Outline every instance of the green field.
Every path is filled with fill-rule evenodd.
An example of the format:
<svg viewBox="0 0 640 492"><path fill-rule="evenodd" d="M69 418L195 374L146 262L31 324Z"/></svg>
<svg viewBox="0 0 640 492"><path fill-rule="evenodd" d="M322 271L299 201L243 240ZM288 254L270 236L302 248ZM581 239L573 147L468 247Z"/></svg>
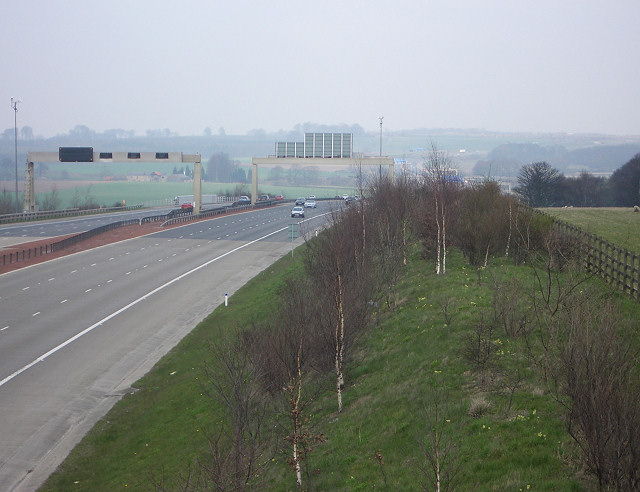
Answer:
<svg viewBox="0 0 640 492"><path fill-rule="evenodd" d="M541 210L565 222L578 227L585 231L592 233L610 242L630 251L640 253L640 213L634 213L631 208L545 208Z"/></svg>

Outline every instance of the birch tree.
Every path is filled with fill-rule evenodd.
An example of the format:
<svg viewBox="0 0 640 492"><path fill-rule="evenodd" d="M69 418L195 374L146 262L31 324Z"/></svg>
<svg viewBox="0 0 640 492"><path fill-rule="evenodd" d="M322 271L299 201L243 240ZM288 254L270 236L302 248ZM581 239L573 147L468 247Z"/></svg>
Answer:
<svg viewBox="0 0 640 492"><path fill-rule="evenodd" d="M286 403L286 417L282 425L286 432L284 439L290 446L287 451L287 462L295 474L297 487L302 487L302 463L311 452L313 445L324 440L324 436L320 434L312 435L307 428L307 421L305 411L310 399L305 388L307 365L305 353L308 336L309 327L316 315L314 302L307 294L310 286L305 279L289 280L280 295L282 306L275 315L279 322L275 325L260 329L252 334L251 349L255 363L260 369L260 374L265 376L264 383L265 389L274 395L283 395Z"/></svg>
<svg viewBox="0 0 640 492"><path fill-rule="evenodd" d="M366 266L368 254L363 261L361 218L354 208L348 208L340 214L335 213L332 227L323 231L319 236L309 241L307 247L306 267L314 286L314 295L319 305L319 329L325 333L327 341L332 344L333 354L333 366L335 373L338 404L338 412L343 411L342 395L345 383L344 372L345 354L348 347L368 321L368 311L366 300L371 286L367 281L366 273L368 268L358 268L362 260Z"/></svg>
<svg viewBox="0 0 640 492"><path fill-rule="evenodd" d="M445 152L438 149L436 145L432 142L431 150L425 159L424 165L425 171L425 184L431 195L433 210L433 217L435 222L436 236L435 248L436 258L435 271L437 275L446 274L447 236L447 230L449 214L449 208L452 204L453 192L457 186L451 179L452 161Z"/></svg>

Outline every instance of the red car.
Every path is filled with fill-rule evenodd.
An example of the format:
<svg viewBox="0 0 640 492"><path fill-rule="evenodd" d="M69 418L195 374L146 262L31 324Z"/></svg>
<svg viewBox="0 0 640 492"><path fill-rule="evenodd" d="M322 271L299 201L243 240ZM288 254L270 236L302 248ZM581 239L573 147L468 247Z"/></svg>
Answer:
<svg viewBox="0 0 640 492"><path fill-rule="evenodd" d="M280 194L278 195L276 195L275 198L276 201L280 201L284 199L284 196Z"/></svg>

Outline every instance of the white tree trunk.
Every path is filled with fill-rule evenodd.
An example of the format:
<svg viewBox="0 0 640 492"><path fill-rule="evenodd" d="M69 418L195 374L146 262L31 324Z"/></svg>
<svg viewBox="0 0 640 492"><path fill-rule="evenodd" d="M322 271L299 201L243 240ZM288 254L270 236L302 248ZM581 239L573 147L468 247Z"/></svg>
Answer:
<svg viewBox="0 0 640 492"><path fill-rule="evenodd" d="M435 218L436 216L437 232L436 261L436 274L440 276L441 270L441 227L439 215L439 209L437 197L436 196Z"/></svg>
<svg viewBox="0 0 640 492"><path fill-rule="evenodd" d="M506 248L505 256L509 256L510 243L511 239L512 231L512 205L510 201L509 202L509 231L507 243Z"/></svg>
<svg viewBox="0 0 640 492"><path fill-rule="evenodd" d="M297 482L298 487L301 487L302 485L301 468L299 456L298 457L297 443L294 442L293 447L293 457L295 465L296 480Z"/></svg>
<svg viewBox="0 0 640 492"><path fill-rule="evenodd" d="M342 370L343 364L344 329L344 320L341 275L338 273L337 280L337 297L336 301L338 314L338 319L336 327L335 340L336 344L335 349L335 361L336 379L338 402L338 412L342 412L342 390L344 386L344 379Z"/></svg>
<svg viewBox="0 0 640 492"><path fill-rule="evenodd" d="M443 275L446 274L446 230L445 215L445 211L444 206L441 205L442 217L442 268L441 272Z"/></svg>

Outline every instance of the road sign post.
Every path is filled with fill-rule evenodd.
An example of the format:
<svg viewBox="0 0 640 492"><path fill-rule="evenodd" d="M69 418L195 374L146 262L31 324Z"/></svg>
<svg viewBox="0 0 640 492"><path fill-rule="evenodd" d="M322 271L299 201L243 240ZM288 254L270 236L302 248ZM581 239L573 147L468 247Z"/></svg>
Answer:
<svg viewBox="0 0 640 492"><path fill-rule="evenodd" d="M289 225L288 237L291 239L291 246L292 258L293 256L293 250L294 250L293 246L293 242L298 236L298 223L294 223Z"/></svg>

